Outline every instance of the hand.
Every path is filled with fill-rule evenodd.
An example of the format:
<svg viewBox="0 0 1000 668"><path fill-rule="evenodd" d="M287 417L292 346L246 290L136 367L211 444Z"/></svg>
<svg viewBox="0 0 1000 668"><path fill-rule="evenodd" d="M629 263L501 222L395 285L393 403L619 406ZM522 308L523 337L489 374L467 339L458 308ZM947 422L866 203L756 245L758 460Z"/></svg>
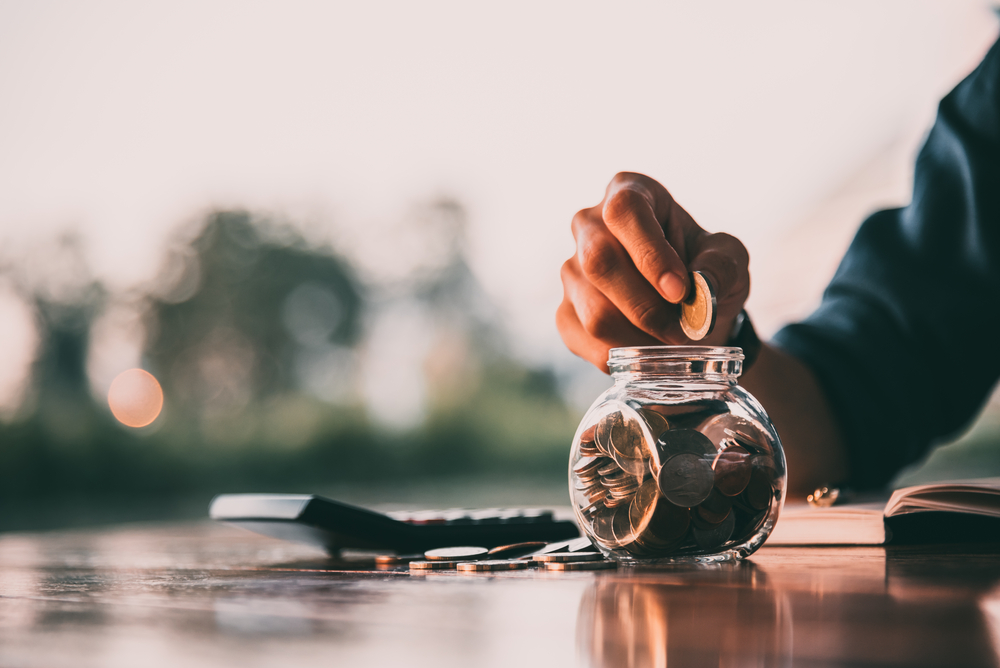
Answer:
<svg viewBox="0 0 1000 668"><path fill-rule="evenodd" d="M565 297L557 312L557 326L568 349L607 372L608 351L613 347L672 344L724 345L749 294L749 256L742 242L728 234L711 234L700 228L660 183L642 174L620 173L613 178L600 205L579 211L572 220L572 229L578 252L563 264L561 273ZM717 301L717 317L714 332L700 342L691 342L683 333L679 324L680 304L688 294L689 284L688 271L702 271L714 289Z"/></svg>

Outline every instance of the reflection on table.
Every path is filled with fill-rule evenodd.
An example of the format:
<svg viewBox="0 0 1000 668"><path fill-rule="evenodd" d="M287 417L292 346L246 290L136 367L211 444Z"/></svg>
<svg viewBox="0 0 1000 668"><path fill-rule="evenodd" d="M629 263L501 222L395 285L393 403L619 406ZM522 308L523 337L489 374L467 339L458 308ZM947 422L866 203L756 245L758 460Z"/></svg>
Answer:
<svg viewBox="0 0 1000 668"><path fill-rule="evenodd" d="M567 573L527 571L493 574L435 572L414 577L404 568L379 572L371 563L334 561L308 547L269 539L223 526L188 524L0 536L0 666L278 666L381 665L420 666L682 666L997 666L996 638L1000 625L1000 560L996 546L940 548L764 548L745 564Z"/></svg>

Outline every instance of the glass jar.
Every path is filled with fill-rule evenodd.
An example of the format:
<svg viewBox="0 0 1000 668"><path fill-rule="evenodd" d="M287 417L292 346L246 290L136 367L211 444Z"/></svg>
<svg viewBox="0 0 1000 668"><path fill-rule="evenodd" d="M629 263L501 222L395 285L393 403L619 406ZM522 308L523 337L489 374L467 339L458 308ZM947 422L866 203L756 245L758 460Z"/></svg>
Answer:
<svg viewBox="0 0 1000 668"><path fill-rule="evenodd" d="M779 438L762 406L736 382L744 360L741 348L691 346L612 348L608 361L615 384L598 397L581 422L572 445L569 470L570 498L580 527L604 555L620 561L641 563L730 561L743 559L760 547L773 529L783 504L786 484L785 462Z"/></svg>

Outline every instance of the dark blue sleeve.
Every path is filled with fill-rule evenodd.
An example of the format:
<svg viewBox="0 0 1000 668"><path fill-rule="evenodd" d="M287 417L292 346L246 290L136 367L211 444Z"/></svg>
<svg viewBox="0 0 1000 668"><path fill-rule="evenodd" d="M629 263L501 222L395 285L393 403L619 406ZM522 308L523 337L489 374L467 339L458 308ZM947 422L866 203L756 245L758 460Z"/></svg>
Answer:
<svg viewBox="0 0 1000 668"><path fill-rule="evenodd" d="M913 200L906 208L877 212L863 223L823 297L820 308L805 321L785 327L775 336L775 343L809 365L822 385L841 424L849 448L851 483L861 489L884 486L900 468L920 458L933 444L954 435L974 418L1000 376L1000 41L991 48L981 65L940 102L937 119L916 161Z"/></svg>

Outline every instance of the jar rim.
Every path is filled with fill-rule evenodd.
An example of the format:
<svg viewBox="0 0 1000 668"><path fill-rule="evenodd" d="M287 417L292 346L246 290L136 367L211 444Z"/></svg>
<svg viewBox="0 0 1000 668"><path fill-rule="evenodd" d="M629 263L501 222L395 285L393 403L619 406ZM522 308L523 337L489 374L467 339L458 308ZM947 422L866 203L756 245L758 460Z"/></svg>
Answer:
<svg viewBox="0 0 1000 668"><path fill-rule="evenodd" d="M688 345L674 346L642 346L613 348L609 352L608 364L625 362L632 363L668 361L696 360L715 361L741 361L745 358L742 348L737 347Z"/></svg>

